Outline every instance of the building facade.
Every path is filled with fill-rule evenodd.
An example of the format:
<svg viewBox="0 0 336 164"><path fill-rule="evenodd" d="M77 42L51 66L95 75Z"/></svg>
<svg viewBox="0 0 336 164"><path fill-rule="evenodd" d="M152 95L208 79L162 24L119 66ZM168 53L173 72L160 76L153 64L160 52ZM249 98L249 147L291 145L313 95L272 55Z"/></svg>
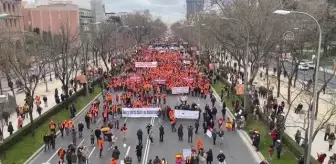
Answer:
<svg viewBox="0 0 336 164"><path fill-rule="evenodd" d="M192 15L193 15L204 10L204 8L205 0L186 0L186 11L187 9L186 15L187 19L190 19Z"/></svg>
<svg viewBox="0 0 336 164"><path fill-rule="evenodd" d="M23 10L24 26L26 31L31 31L34 29L38 28L40 32L50 32L53 34L60 34L60 29L61 31L63 27L67 31L69 31L71 36L78 35L79 29L79 10L77 5L69 4L52 4L46 5L38 6L34 8L24 8Z"/></svg>
<svg viewBox="0 0 336 164"><path fill-rule="evenodd" d="M94 17L92 11L88 9L80 8L79 9L79 16L80 28L81 32L89 32L91 28L90 27L94 22Z"/></svg>
<svg viewBox="0 0 336 164"><path fill-rule="evenodd" d="M94 22L101 22L105 21L105 7L102 2L102 0L91 0L91 9L93 14L94 20Z"/></svg>
<svg viewBox="0 0 336 164"><path fill-rule="evenodd" d="M23 18L22 9L21 0L1 0L0 3L0 13L4 13L9 14L5 17L0 19L0 30L4 32L4 34L8 34L19 35L23 32ZM0 35L4 35L2 34L0 34Z"/></svg>

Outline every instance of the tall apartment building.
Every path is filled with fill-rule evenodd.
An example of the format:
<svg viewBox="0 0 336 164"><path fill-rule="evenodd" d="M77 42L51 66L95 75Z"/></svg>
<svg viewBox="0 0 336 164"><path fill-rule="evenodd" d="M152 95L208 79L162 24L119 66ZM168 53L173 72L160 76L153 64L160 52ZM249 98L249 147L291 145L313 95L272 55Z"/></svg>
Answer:
<svg viewBox="0 0 336 164"><path fill-rule="evenodd" d="M94 22L101 22L105 21L105 7L102 2L102 0L91 0L91 8L94 18Z"/></svg>
<svg viewBox="0 0 336 164"><path fill-rule="evenodd" d="M0 31L4 31L0 35L2 35L2 36L7 34L14 35L21 35L21 34L23 31L23 16L22 11L21 0L1 0L0 3L0 13L4 13L8 14L7 16L1 19L0 20Z"/></svg>
<svg viewBox="0 0 336 164"><path fill-rule="evenodd" d="M38 6L33 8L24 8L23 11L24 24L25 30L30 31L37 28L42 32L50 32L53 34L60 34L60 29L64 28L69 31L71 36L77 35L79 31L79 10L77 5L71 4L66 4L60 3L58 4L54 4Z"/></svg>
<svg viewBox="0 0 336 164"><path fill-rule="evenodd" d="M190 19L191 16L195 14L204 10L204 4L205 4L204 0L186 0L186 7L187 11L186 15L187 19Z"/></svg>
<svg viewBox="0 0 336 164"><path fill-rule="evenodd" d="M88 9L83 8L79 8L79 16L80 28L81 32L89 32L91 28L90 27L94 22L94 16L92 11Z"/></svg>

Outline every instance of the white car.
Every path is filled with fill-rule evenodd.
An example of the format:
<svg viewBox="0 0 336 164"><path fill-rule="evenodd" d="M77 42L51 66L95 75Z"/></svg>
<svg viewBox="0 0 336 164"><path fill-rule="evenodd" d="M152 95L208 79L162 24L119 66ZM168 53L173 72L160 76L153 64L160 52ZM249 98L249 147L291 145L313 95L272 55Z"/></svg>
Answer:
<svg viewBox="0 0 336 164"><path fill-rule="evenodd" d="M309 66L305 63L300 62L298 68L300 70L308 70L309 68Z"/></svg>
<svg viewBox="0 0 336 164"><path fill-rule="evenodd" d="M313 61L306 61L308 62L304 62L308 65L309 69L315 69L315 65Z"/></svg>

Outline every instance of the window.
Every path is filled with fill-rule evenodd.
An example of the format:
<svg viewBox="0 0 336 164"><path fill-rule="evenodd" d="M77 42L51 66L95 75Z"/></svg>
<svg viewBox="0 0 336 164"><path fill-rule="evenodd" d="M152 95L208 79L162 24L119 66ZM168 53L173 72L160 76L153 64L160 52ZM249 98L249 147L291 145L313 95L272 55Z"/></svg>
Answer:
<svg viewBox="0 0 336 164"><path fill-rule="evenodd" d="M8 10L8 12L11 12L11 5L9 3L7 8Z"/></svg>
<svg viewBox="0 0 336 164"><path fill-rule="evenodd" d="M10 27L13 27L13 21L14 20L10 19Z"/></svg>
<svg viewBox="0 0 336 164"><path fill-rule="evenodd" d="M15 13L15 5L13 3L12 8L12 12Z"/></svg>
<svg viewBox="0 0 336 164"><path fill-rule="evenodd" d="M17 25L17 20L14 20L14 26L16 29Z"/></svg>
<svg viewBox="0 0 336 164"><path fill-rule="evenodd" d="M5 13L7 11L6 6L5 2L4 4L3 2L3 9Z"/></svg>

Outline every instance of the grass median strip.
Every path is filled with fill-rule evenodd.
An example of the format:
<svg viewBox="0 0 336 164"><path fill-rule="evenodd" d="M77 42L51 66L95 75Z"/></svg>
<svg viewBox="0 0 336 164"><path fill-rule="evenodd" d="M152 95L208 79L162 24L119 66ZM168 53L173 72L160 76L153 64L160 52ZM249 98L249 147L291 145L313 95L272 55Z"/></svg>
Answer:
<svg viewBox="0 0 336 164"><path fill-rule="evenodd" d="M268 149L271 144L272 146L272 141L269 132L268 128L263 124L263 122L255 120L248 118L246 124L245 130L247 133L251 130L258 130L260 133L260 151L269 163L274 164L292 164L297 163L297 160L293 153L291 153L289 149L288 149L284 144L282 149L281 158L277 159L276 155L276 151L274 148L274 152L272 157L269 156ZM231 94L230 96L226 97L225 98L226 105L230 110L233 114L234 113L232 105L232 101L241 100L236 96L238 95ZM225 84L219 82L212 86L218 94L219 96L221 92L221 88L225 86Z"/></svg>
<svg viewBox="0 0 336 164"><path fill-rule="evenodd" d="M37 150L44 144L43 141L43 137L48 131L49 133L49 121L51 120L46 120L43 124L36 128L35 135L33 136L29 134L25 136L14 145L11 146L6 152L5 157L1 156L1 162L7 164L22 164ZM89 96L83 96L77 97L79 98L75 100L75 106L78 112L81 110L92 100L99 94L101 93L101 89L97 84L94 89L94 92L89 94ZM70 114L69 110L63 109L58 112L58 113L54 115L51 119L57 122L63 121L69 119Z"/></svg>

